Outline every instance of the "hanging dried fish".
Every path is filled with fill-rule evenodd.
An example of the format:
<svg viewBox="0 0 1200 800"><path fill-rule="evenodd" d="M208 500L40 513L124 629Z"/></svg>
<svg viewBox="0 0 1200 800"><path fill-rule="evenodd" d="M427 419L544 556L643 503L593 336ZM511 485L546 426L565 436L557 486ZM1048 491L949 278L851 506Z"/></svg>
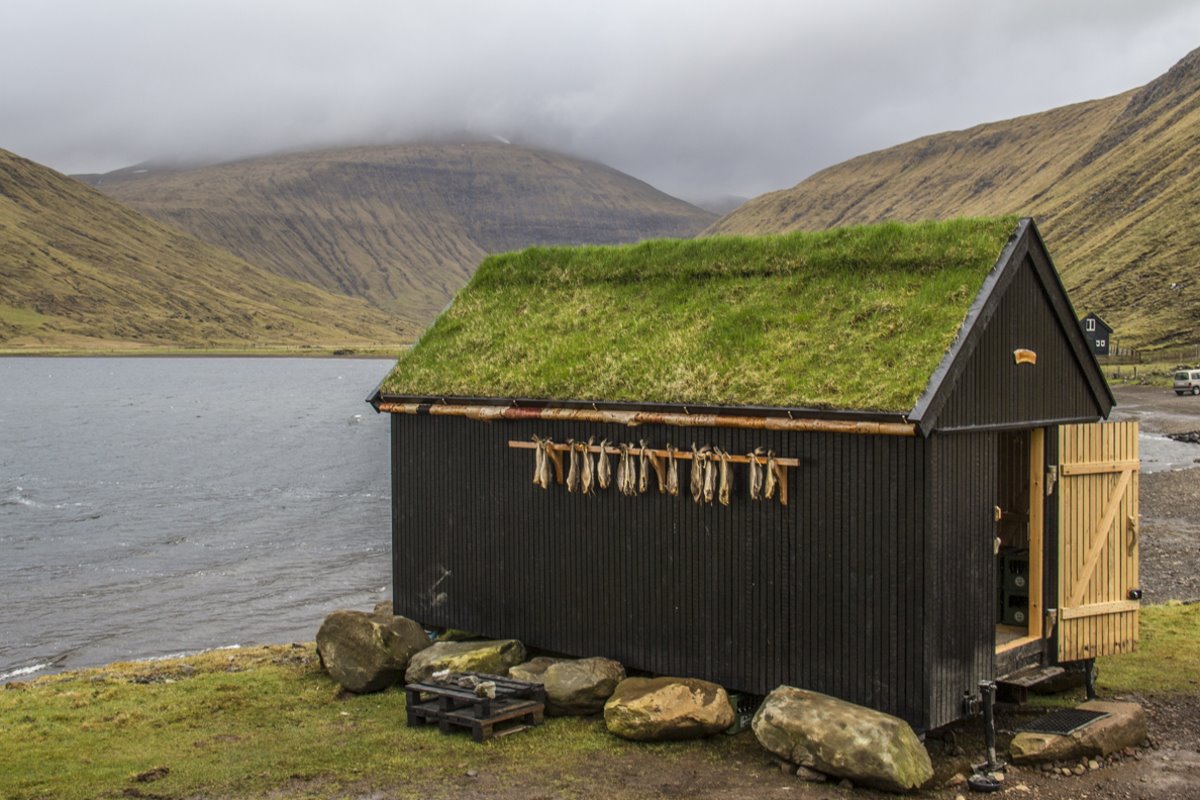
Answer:
<svg viewBox="0 0 1200 800"><path fill-rule="evenodd" d="M630 464L629 445L623 443L619 445L620 454L617 469L617 487L619 492L624 495L630 494L629 479L629 468Z"/></svg>
<svg viewBox="0 0 1200 800"><path fill-rule="evenodd" d="M633 495L637 493L638 478L637 469L637 460L633 453L633 446L631 442L627 446L628 457L626 460L626 474L625 478L626 484L626 494Z"/></svg>
<svg viewBox="0 0 1200 800"><path fill-rule="evenodd" d="M649 479L649 462L651 457L647 452L645 440L639 440L640 449L639 454L639 460L640 476L637 484L639 493L645 494L648 489Z"/></svg>
<svg viewBox="0 0 1200 800"><path fill-rule="evenodd" d="M672 496L677 496L679 492L678 463L675 457L676 450L668 443L666 447L667 455L666 488L666 493Z"/></svg>
<svg viewBox="0 0 1200 800"><path fill-rule="evenodd" d="M705 502L711 504L715 496L716 484L716 464L714 464L714 457L710 452L705 459L703 481L703 496Z"/></svg>
<svg viewBox="0 0 1200 800"><path fill-rule="evenodd" d="M574 439L569 439L567 444L569 448L569 466L566 481L566 488L569 493L575 492L579 482L579 461L578 450Z"/></svg>
<svg viewBox="0 0 1200 800"><path fill-rule="evenodd" d="M599 446L600 452L598 457L596 477L598 485L600 489L607 489L611 484L611 468L609 460L608 447L609 443L607 439L602 439Z"/></svg>
<svg viewBox="0 0 1200 800"><path fill-rule="evenodd" d="M749 465L749 495L752 500L762 500L763 478L762 465L758 462L762 454L762 448L760 447L747 454Z"/></svg>
<svg viewBox="0 0 1200 800"><path fill-rule="evenodd" d="M700 450L698 450L695 443L692 444L692 464L690 476L690 492L693 499L698 505L702 501L703 497L703 480L704 456Z"/></svg>
<svg viewBox="0 0 1200 800"><path fill-rule="evenodd" d="M542 466L545 456L542 444L540 437L534 435L532 439L535 445L535 466L532 481L534 485L540 485L540 479L542 470Z"/></svg>
<svg viewBox="0 0 1200 800"><path fill-rule="evenodd" d="M767 499L772 499L777 489L777 477L776 470L775 455L772 450L767 450L767 462L765 468L765 484L764 497Z"/></svg>
<svg viewBox="0 0 1200 800"><path fill-rule="evenodd" d="M721 450L716 450L719 460L719 482L718 497L721 504L727 506L730 504L731 487L732 480L729 462L729 453Z"/></svg>
<svg viewBox="0 0 1200 800"><path fill-rule="evenodd" d="M532 436L535 446L535 469L532 483L546 490L549 485L549 458L547 452L547 441L536 436Z"/></svg>
<svg viewBox="0 0 1200 800"><path fill-rule="evenodd" d="M580 480L581 493L585 495L594 494L594 468L591 453L591 449L594 437L590 437L586 443L579 443L579 447L582 455L582 466Z"/></svg>

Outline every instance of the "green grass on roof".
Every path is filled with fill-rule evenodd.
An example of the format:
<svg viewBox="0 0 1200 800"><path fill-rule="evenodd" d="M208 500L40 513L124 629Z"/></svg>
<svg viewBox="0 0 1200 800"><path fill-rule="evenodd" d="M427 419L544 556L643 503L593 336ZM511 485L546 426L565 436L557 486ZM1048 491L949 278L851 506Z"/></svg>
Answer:
<svg viewBox="0 0 1200 800"><path fill-rule="evenodd" d="M661 240L616 247L537 248L490 257L413 349L401 358L382 386L385 395L502 397L834 408L901 411L910 410L961 326L970 305L1018 222L1011 217L908 224L895 223L774 236Z"/></svg>

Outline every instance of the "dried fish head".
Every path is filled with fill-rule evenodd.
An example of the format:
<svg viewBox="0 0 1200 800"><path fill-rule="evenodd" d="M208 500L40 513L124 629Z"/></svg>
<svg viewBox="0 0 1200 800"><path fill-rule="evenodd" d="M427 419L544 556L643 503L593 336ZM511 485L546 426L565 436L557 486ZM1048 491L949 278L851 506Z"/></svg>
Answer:
<svg viewBox="0 0 1200 800"><path fill-rule="evenodd" d="M569 466L566 481L566 488L569 493L574 493L577 488L579 480L579 453L574 439L568 439L569 455Z"/></svg>
<svg viewBox="0 0 1200 800"><path fill-rule="evenodd" d="M637 493L638 476L637 473L637 460L633 453L633 445L631 443L627 445L628 458L626 460L626 494L633 495Z"/></svg>
<svg viewBox="0 0 1200 800"><path fill-rule="evenodd" d="M715 496L716 485L716 468L713 462L713 456L710 454L705 457L704 465L703 486L703 498L706 503L712 503Z"/></svg>
<svg viewBox="0 0 1200 800"><path fill-rule="evenodd" d="M608 449L609 443L607 439L602 439L599 446L601 451L598 456L597 469L597 483L601 489L607 489L611 484L611 467L608 454Z"/></svg>
<svg viewBox="0 0 1200 800"><path fill-rule="evenodd" d="M755 451L747 454L747 458L749 463L749 495L752 500L760 500L762 496L763 475L762 466L759 462L761 455L761 448L756 448Z"/></svg>
<svg viewBox="0 0 1200 800"><path fill-rule="evenodd" d="M729 462L729 454L725 451L718 450L719 464L719 482L718 497L721 504L727 506L730 504L732 478Z"/></svg>
<svg viewBox="0 0 1200 800"><path fill-rule="evenodd" d="M646 440L640 440L639 460L640 476L637 483L638 493L644 493L648 490L649 480L649 461L650 457L646 451Z"/></svg>
<svg viewBox="0 0 1200 800"><path fill-rule="evenodd" d="M582 456L582 467L580 479L581 483L581 492L586 495L594 494L594 468L592 460L591 449L593 442L593 437L590 437L586 443L580 443L580 447Z"/></svg>
<svg viewBox="0 0 1200 800"><path fill-rule="evenodd" d="M533 479L532 483L544 489L548 489L548 464L549 460L546 449L546 441L537 436L532 436L535 446L535 467Z"/></svg>
<svg viewBox="0 0 1200 800"><path fill-rule="evenodd" d="M765 469L765 484L764 497L767 499L772 499L777 489L777 481L775 457L774 451L768 449L767 456L767 461Z"/></svg>
<svg viewBox="0 0 1200 800"><path fill-rule="evenodd" d="M676 451L671 444L666 444L667 456L666 491L670 496L677 496L679 492L678 471L678 462L675 456Z"/></svg>

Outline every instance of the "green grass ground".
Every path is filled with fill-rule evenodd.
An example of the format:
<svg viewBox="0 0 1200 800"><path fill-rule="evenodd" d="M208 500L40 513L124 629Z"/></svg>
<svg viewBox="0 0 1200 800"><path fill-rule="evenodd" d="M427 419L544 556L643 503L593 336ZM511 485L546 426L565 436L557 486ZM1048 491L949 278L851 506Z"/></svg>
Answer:
<svg viewBox="0 0 1200 800"><path fill-rule="evenodd" d="M550 718L543 727L477 746L467 735L442 735L434 728L406 728L402 692L395 690L364 696L343 695L321 671L311 645L274 645L234 651L215 651L182 659L114 665L8 684L0 693L0 797L10 800L136 796L248 798L274 794L292 797L362 796L378 787L390 796L454 797L469 769L486 772L498 791L536 785L563 795L590 796L595 788L589 780L598 761L652 759L651 772L670 770L685 760L763 761L752 736L718 737L700 742L652 745L627 743L608 734L599 719ZM1200 663L1200 605L1165 605L1143 609L1141 649L1135 654L1101 660L1100 690L1105 695L1140 692L1200 696L1195 664Z"/></svg>

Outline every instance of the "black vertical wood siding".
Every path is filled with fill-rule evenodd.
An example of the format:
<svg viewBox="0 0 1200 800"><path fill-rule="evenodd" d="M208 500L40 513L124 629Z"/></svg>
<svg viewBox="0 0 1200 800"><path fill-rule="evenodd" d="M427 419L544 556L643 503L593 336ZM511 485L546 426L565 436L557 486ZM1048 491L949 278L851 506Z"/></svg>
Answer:
<svg viewBox="0 0 1200 800"><path fill-rule="evenodd" d="M782 684L801 686L896 714L923 730L959 715L930 717L925 649L932 644L949 660L957 651L940 643L952 624L929 629L930 572L955 560L962 547L948 534L932 563L925 502L928 441L895 437L644 426L638 428L539 421L481 423L457 418L392 416L394 597L397 611L428 625L463 628L490 636L519 638L529 646L581 656L605 655L630 667L662 674L706 677L731 689L764 694ZM592 497L575 496L556 484L546 492L532 485L533 450L510 449L507 440L527 440L535 434L563 442L572 437L628 441L644 438L650 446L709 444L742 454L760 445L802 462L789 472L790 506L748 499L746 465L736 465L732 505L695 505L690 498L656 493L624 498L613 487ZM685 492L691 462L680 462ZM960 601L956 598L938 613L945 618ZM978 591L971 579L962 579L962 591ZM938 580L956 579L952 569Z"/></svg>
<svg viewBox="0 0 1200 800"><path fill-rule="evenodd" d="M936 427L940 430L996 425L1024 425L1035 421L1096 419L1103 414L1077 362L1040 279L1028 254L1019 266L994 315L987 323L981 338L937 417ZM1037 365L1016 364L1013 355L1016 348L1032 349L1037 355Z"/></svg>
<svg viewBox="0 0 1200 800"><path fill-rule="evenodd" d="M961 717L963 693L977 694L979 681L993 677L994 631L996 623L994 553L995 522L993 514L999 491L999 432L978 432L954 434L936 434L930 438L931 462L930 489L930 566L925 599L931 716L935 726Z"/></svg>

